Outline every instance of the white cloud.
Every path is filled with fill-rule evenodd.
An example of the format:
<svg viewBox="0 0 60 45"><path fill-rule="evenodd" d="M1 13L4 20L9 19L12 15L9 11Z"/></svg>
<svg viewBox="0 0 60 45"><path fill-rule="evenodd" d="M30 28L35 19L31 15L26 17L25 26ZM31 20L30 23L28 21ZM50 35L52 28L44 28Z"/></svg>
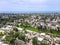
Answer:
<svg viewBox="0 0 60 45"><path fill-rule="evenodd" d="M11 3L9 4L21 4L19 5L24 4L28 5L33 4L37 4L35 5L39 4L38 5L44 4L48 1L46 0L0 0L0 4L5 4L3 5Z"/></svg>
<svg viewBox="0 0 60 45"><path fill-rule="evenodd" d="M15 10L13 11L18 10L18 11L21 10L35 10L35 9L39 10L43 9L42 10L45 8L46 8L45 2L46 4L47 0L1 0L0 3L0 10Z"/></svg>
<svg viewBox="0 0 60 45"><path fill-rule="evenodd" d="M29 0L33 3L42 3L48 1L46 0Z"/></svg>
<svg viewBox="0 0 60 45"><path fill-rule="evenodd" d="M28 3L43 3L47 2L47 0L21 0Z"/></svg>

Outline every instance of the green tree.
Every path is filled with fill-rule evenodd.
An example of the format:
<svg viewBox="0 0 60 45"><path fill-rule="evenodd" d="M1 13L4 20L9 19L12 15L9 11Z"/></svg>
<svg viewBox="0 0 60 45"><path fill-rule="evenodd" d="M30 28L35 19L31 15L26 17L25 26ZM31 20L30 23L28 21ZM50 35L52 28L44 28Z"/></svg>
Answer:
<svg viewBox="0 0 60 45"><path fill-rule="evenodd" d="M0 32L0 39L3 35L2 32Z"/></svg>
<svg viewBox="0 0 60 45"><path fill-rule="evenodd" d="M37 38L35 36L32 40L33 45L37 45Z"/></svg>
<svg viewBox="0 0 60 45"><path fill-rule="evenodd" d="M12 29L16 32L18 32L18 29L15 27Z"/></svg>
<svg viewBox="0 0 60 45"><path fill-rule="evenodd" d="M15 37L9 35L5 37L6 41L7 41L12 44L14 42L15 38Z"/></svg>
<svg viewBox="0 0 60 45"><path fill-rule="evenodd" d="M49 42L47 40L43 40L40 44L41 45L49 45Z"/></svg>
<svg viewBox="0 0 60 45"><path fill-rule="evenodd" d="M19 39L25 41L25 37L24 33L20 32L19 36L18 37Z"/></svg>

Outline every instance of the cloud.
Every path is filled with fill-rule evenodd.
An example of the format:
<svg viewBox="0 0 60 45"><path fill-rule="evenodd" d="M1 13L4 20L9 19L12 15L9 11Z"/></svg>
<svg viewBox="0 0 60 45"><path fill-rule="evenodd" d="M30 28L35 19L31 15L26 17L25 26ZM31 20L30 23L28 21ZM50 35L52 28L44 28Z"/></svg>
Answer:
<svg viewBox="0 0 60 45"><path fill-rule="evenodd" d="M42 4L47 2L47 0L22 0L22 2L32 4Z"/></svg>
<svg viewBox="0 0 60 45"><path fill-rule="evenodd" d="M33 10L34 11L35 10L40 11L45 10L49 10L47 11L52 10L59 9L60 11L60 5L59 7L60 1L60 0L0 0L0 11L7 11L5 10L10 11L11 9L11 11L15 10L13 11L21 11L19 10L23 11L22 10L24 11L29 10L27 11Z"/></svg>
<svg viewBox="0 0 60 45"><path fill-rule="evenodd" d="M48 0L29 0L29 2L36 3L43 3L47 1Z"/></svg>
<svg viewBox="0 0 60 45"><path fill-rule="evenodd" d="M44 4L48 1L46 0L0 0L0 5L10 4L15 5L15 4L18 5L39 5Z"/></svg>
<svg viewBox="0 0 60 45"><path fill-rule="evenodd" d="M45 0L0 0L0 11L18 11L22 10L20 11L25 10L23 11L32 10L38 10L42 9L43 11L43 8L47 8L46 7L44 3L47 1Z"/></svg>

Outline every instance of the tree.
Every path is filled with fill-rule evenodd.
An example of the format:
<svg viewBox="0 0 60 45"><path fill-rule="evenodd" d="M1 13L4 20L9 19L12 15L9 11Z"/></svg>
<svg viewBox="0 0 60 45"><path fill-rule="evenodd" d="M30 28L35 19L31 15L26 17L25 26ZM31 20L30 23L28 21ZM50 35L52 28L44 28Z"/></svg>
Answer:
<svg viewBox="0 0 60 45"><path fill-rule="evenodd" d="M0 39L3 35L2 32L0 32Z"/></svg>
<svg viewBox="0 0 60 45"><path fill-rule="evenodd" d="M37 45L37 38L35 36L32 40L33 45Z"/></svg>
<svg viewBox="0 0 60 45"><path fill-rule="evenodd" d="M24 33L20 32L19 36L18 37L19 39L25 41L25 37Z"/></svg>
<svg viewBox="0 0 60 45"><path fill-rule="evenodd" d="M17 38L21 40L25 41L25 34L22 32L18 32L18 29L14 28L15 29L11 32L7 34L9 35L6 35L5 40L9 42L11 43L9 44L14 44L15 39Z"/></svg>
<svg viewBox="0 0 60 45"><path fill-rule="evenodd" d="M45 40L44 40L39 44L42 45L49 45L50 44L49 41Z"/></svg>
<svg viewBox="0 0 60 45"><path fill-rule="evenodd" d="M18 29L15 27L12 29L16 32L18 32Z"/></svg>
<svg viewBox="0 0 60 45"><path fill-rule="evenodd" d="M15 38L15 37L9 35L5 37L6 41L7 41L12 44L14 42Z"/></svg>

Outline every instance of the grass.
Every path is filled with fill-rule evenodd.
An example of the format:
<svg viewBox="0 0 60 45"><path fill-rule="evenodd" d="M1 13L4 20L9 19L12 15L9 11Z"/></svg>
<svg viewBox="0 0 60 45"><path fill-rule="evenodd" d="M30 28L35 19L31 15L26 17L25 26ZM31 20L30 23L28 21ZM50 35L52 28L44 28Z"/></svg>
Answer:
<svg viewBox="0 0 60 45"><path fill-rule="evenodd" d="M60 31L54 30L45 30L46 35L47 34L50 33L54 35L55 36L60 37Z"/></svg>
<svg viewBox="0 0 60 45"><path fill-rule="evenodd" d="M40 30L37 28L36 28L29 26L20 26L18 27L23 28L36 32L43 32L47 34L50 33L54 35L55 36L60 37L60 31L54 30L41 30L40 28Z"/></svg>
<svg viewBox="0 0 60 45"><path fill-rule="evenodd" d="M27 29L35 32L39 32L40 31L36 28L29 26L19 26L19 27Z"/></svg>

